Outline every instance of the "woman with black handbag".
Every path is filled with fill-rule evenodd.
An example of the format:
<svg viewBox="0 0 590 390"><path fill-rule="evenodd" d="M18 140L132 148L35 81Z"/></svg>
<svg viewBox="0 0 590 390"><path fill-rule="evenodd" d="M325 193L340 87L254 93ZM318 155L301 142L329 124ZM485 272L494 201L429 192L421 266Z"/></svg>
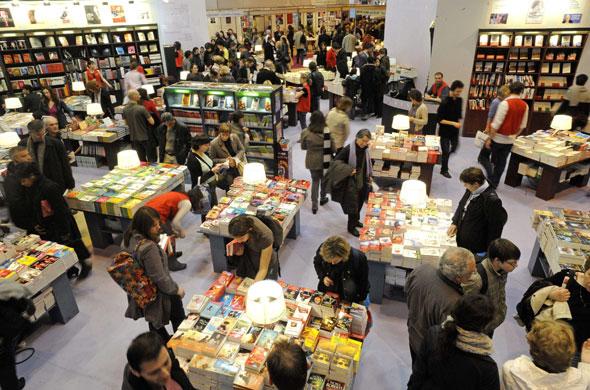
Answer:
<svg viewBox="0 0 590 390"><path fill-rule="evenodd" d="M206 186L209 194L210 201L210 205L213 206L217 204L216 189L219 174L224 164L215 164L211 158L207 155L210 145L210 141L208 136L204 134L199 134L192 139L191 144L191 150L188 155L187 160L187 165L191 177L192 187L193 188L199 185ZM201 216L202 221L206 220L203 213Z"/></svg>
<svg viewBox="0 0 590 390"><path fill-rule="evenodd" d="M129 229L125 232L122 245L125 250L133 254L143 267L146 275L156 286L157 291L155 299L146 305L142 310L135 300L128 296L128 307L124 316L136 320L143 317L148 323L149 329L158 333L166 343L171 338L165 327L171 321L174 332L185 318L185 314L182 302L185 292L172 278L169 272L167 254L161 248L159 244L160 227L160 217L156 210L143 205L134 215Z"/></svg>

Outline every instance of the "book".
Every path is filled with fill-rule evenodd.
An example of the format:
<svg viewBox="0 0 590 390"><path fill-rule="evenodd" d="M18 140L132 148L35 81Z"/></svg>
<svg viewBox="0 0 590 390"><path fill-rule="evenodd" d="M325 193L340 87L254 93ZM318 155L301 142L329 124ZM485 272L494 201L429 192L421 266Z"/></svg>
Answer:
<svg viewBox="0 0 590 390"><path fill-rule="evenodd" d="M482 46L487 46L488 44L489 37L488 34L480 34L479 39L479 45Z"/></svg>
<svg viewBox="0 0 590 390"><path fill-rule="evenodd" d="M209 301L209 298L203 295L193 295L187 306L187 310L191 313L200 313L205 307Z"/></svg>
<svg viewBox="0 0 590 390"><path fill-rule="evenodd" d="M264 379L263 375L252 372L245 370L240 370L235 377L233 384L233 388L239 390L262 390L264 385Z"/></svg>
<svg viewBox="0 0 590 390"><path fill-rule="evenodd" d="M202 317L210 319L211 318L215 316L220 312L221 308L221 304L217 302L208 302L204 309L202 310L201 315Z"/></svg>
<svg viewBox="0 0 590 390"><path fill-rule="evenodd" d="M299 303L309 304L311 300L311 296L313 295L314 290L306 288L301 288L296 299L296 302Z"/></svg>
<svg viewBox="0 0 590 390"><path fill-rule="evenodd" d="M223 322L225 318L214 316L209 321L209 322L206 327L203 331L203 333L210 334L214 334Z"/></svg>
<svg viewBox="0 0 590 390"><path fill-rule="evenodd" d="M208 337L203 348L203 353L208 356L212 357L216 357L220 349L224 342L226 337L223 333L215 332Z"/></svg>
<svg viewBox="0 0 590 390"><path fill-rule="evenodd" d="M559 35L555 34L554 34L550 36L549 41L549 46L558 46L559 40Z"/></svg>
<svg viewBox="0 0 590 390"><path fill-rule="evenodd" d="M217 357L230 363L233 363L238 353L240 348L240 344L235 342L226 341L222 346L218 353Z"/></svg>
<svg viewBox="0 0 590 390"><path fill-rule="evenodd" d="M514 46L519 47L523 45L523 36L521 35L516 35L514 41Z"/></svg>
<svg viewBox="0 0 590 390"><path fill-rule="evenodd" d="M533 46L533 37L531 35L527 35L524 37L524 41L523 44L525 47L529 47Z"/></svg>
<svg viewBox="0 0 590 390"><path fill-rule="evenodd" d="M305 389L308 390L322 390L324 389L325 375L323 375L315 373L311 373L307 381L307 383Z"/></svg>
<svg viewBox="0 0 590 390"><path fill-rule="evenodd" d="M255 326L251 326L247 333L242 337L240 341L241 347L248 350L252 350L263 329L261 327Z"/></svg>
<svg viewBox="0 0 590 390"><path fill-rule="evenodd" d="M561 42L561 46L564 47L569 47L571 43L571 35L562 35Z"/></svg>
<svg viewBox="0 0 590 390"><path fill-rule="evenodd" d="M536 35L535 37L534 46L537 47L542 47L543 45L544 40L544 36L542 35Z"/></svg>
<svg viewBox="0 0 590 390"><path fill-rule="evenodd" d="M323 337L329 338L332 336L336 323L336 318L332 317L326 317L322 319L322 320L320 328L320 335Z"/></svg>
<svg viewBox="0 0 590 390"><path fill-rule="evenodd" d="M259 336L257 341L256 342L256 347L261 347L266 349L270 351L271 348L279 334L279 333L273 330L269 329L263 329Z"/></svg>
<svg viewBox="0 0 590 390"><path fill-rule="evenodd" d="M254 282L254 280L250 278L244 278L244 279L238 288L237 294L246 296L245 295L247 294L248 290L250 287Z"/></svg>
<svg viewBox="0 0 590 390"><path fill-rule="evenodd" d="M217 331L224 334L229 334L235 325L238 319L232 316L228 316L224 318L222 323L218 326Z"/></svg>
<svg viewBox="0 0 590 390"><path fill-rule="evenodd" d="M245 363L245 368L250 371L257 372L257 373L261 372L264 367L267 355L268 355L268 350L264 348L256 345L248 357Z"/></svg>
<svg viewBox="0 0 590 390"><path fill-rule="evenodd" d="M572 46L577 47L581 47L582 45L582 35L574 35L572 39Z"/></svg>
<svg viewBox="0 0 590 390"><path fill-rule="evenodd" d="M325 390L344 390L347 388L346 387L345 383L344 383L330 379L329 379L325 382L324 389Z"/></svg>
<svg viewBox="0 0 590 390"><path fill-rule="evenodd" d="M243 337L247 334L251 327L251 322L244 319L239 319L235 324L231 330L228 335L228 340L240 343Z"/></svg>

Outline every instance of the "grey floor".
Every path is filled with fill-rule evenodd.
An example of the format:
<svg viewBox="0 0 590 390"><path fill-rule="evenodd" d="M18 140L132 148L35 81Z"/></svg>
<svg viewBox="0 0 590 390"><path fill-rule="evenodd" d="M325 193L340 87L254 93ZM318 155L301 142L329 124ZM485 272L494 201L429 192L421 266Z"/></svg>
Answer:
<svg viewBox="0 0 590 390"><path fill-rule="evenodd" d="M127 300L121 289L110 279L105 270L117 248L113 246L106 250L94 250L94 270L88 279L72 284L81 313L66 324L43 324L26 341L37 350L35 356L18 367L19 374L26 377L28 389L97 390L120 388L126 349L131 339L147 329L146 322L123 318ZM494 339L495 358L500 366L506 360L527 352L523 329L518 326L512 318L516 304L532 280L527 270L528 259L534 242L534 232L530 226L531 209L551 206L589 209L589 203L584 190L570 189L560 193L556 199L546 202L535 197L533 190L522 187L512 188L501 185L498 191L510 216L503 235L514 241L522 250L522 258L518 268L509 278L507 296L509 309L507 321L496 331ZM355 389L404 389L410 374L410 360L406 327L407 309L403 302L385 299L383 305L371 305L374 326L364 346L361 364L355 383ZM317 215L312 215L310 200L303 206L301 236L296 240L288 240L280 255L283 277L290 283L311 288L317 287L317 279L312 264L313 254L323 240L333 233L352 239L346 232L346 219L337 204L331 202L321 208ZM197 232L198 216L190 215L184 225L194 233L178 243L179 249L184 251L183 261L188 262L188 268L172 275L186 290L185 304L191 295L204 291L214 279L207 239ZM452 199L455 204L464 192L458 178L460 170L475 164L477 151L471 139L462 139L460 148L450 161L452 179L447 179L435 172L432 185L432 196ZM295 177L310 179L309 173L304 167L304 154L298 144L294 144ZM104 174L106 170L75 168L77 185ZM373 119L365 122L359 120L353 121L351 137L360 128L374 128L378 121ZM298 137L300 129L296 127L287 129L286 134L294 142ZM326 101L322 101L322 106L327 113Z"/></svg>

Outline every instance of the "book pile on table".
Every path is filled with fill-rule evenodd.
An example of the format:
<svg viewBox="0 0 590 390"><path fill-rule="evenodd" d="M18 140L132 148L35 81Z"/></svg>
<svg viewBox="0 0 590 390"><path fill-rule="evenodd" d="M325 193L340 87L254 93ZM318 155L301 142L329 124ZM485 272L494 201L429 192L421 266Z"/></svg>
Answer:
<svg viewBox="0 0 590 390"><path fill-rule="evenodd" d="M234 181L226 196L219 199L218 204L207 213L206 220L201 226L201 230L229 236L228 228L230 220L239 215L258 215L263 214L272 217L280 223L289 222L303 203L310 185L309 181L305 180L287 179L278 176L273 180L269 179L263 184L252 186L244 184L241 177L237 177Z"/></svg>
<svg viewBox="0 0 590 390"><path fill-rule="evenodd" d="M32 113L9 112L0 117L0 130L3 132L9 132L14 131L20 135L24 135L28 134L28 130L27 125L34 119Z"/></svg>
<svg viewBox="0 0 590 390"><path fill-rule="evenodd" d="M447 231L452 222L453 213L451 200L445 199L430 199L424 209L403 204L400 200L398 192L375 192L370 193L365 215L364 226L360 231L360 250L364 252L370 260L386 262L394 266L409 268L415 268L423 262L427 262L437 266L440 257L448 247L456 246L455 239L447 237Z"/></svg>
<svg viewBox="0 0 590 390"><path fill-rule="evenodd" d="M73 249L57 243L48 241L42 241L38 235L28 235L14 234L5 237L4 242L0 243L0 281L5 280L12 280L27 285L40 277L43 273L48 274L61 273L65 272L66 268L60 261L69 255L72 256L72 261L67 268L77 262L77 258Z"/></svg>
<svg viewBox="0 0 590 390"><path fill-rule="evenodd" d="M569 131L538 130L534 133L529 135L517 137L512 148L512 152L542 163L555 167L569 164L589 158L590 158L590 135L579 132Z"/></svg>
<svg viewBox="0 0 590 390"><path fill-rule="evenodd" d="M536 230L540 247L548 260L549 264L556 264L562 269L569 269L580 272L585 272L590 266L590 211L584 211L568 209L551 208L548 210L534 210L533 215L533 226ZM559 269L555 269L554 272L559 272Z"/></svg>
<svg viewBox="0 0 590 390"><path fill-rule="evenodd" d="M140 167L132 169L124 169L116 168L101 178L92 180L69 192L66 197L69 206L74 209L128 218L132 217L135 211L156 195L171 191L179 185L184 183L185 175L187 175L187 167L183 165L165 164L147 164L143 163Z"/></svg>
<svg viewBox="0 0 590 390"><path fill-rule="evenodd" d="M440 154L440 137L432 135L422 135L410 134L404 131L393 133L383 133L380 127L373 135L373 139L369 151L371 158L377 160L392 160L423 163L436 163Z"/></svg>
<svg viewBox="0 0 590 390"><path fill-rule="evenodd" d="M262 327L252 323L245 313L245 294L254 281L248 278L239 278L228 272L222 272L203 295L194 295L187 306L189 314L168 343L182 363L193 386L199 389L244 389L269 390L273 388L269 383L265 365L267 357L275 342L280 340L299 339L302 346L311 356L313 361L308 389L351 389L355 374L358 370L364 337L367 325L367 309L362 305L340 303L336 294L326 294L280 281L286 300L287 309L281 320L272 326Z"/></svg>

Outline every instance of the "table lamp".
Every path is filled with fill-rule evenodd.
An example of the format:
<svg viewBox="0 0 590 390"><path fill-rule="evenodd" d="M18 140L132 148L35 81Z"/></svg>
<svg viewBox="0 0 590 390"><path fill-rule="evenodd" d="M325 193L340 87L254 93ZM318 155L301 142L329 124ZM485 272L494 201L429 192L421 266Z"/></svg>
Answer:
<svg viewBox="0 0 590 390"><path fill-rule="evenodd" d="M282 287L276 281L270 280L265 280L254 283L248 290L246 300L246 314L252 322L258 325L269 325L275 323L281 319L284 314L286 309Z"/></svg>
<svg viewBox="0 0 590 390"><path fill-rule="evenodd" d="M419 180L405 180L402 185L400 195L400 200L405 204L422 208L426 206L428 198L426 190L426 184Z"/></svg>
<svg viewBox="0 0 590 390"><path fill-rule="evenodd" d="M263 49L262 45L255 45L254 47L254 51L257 52L262 52L263 50Z"/></svg>
<svg viewBox="0 0 590 390"><path fill-rule="evenodd" d="M253 185L262 184L266 182L266 175L264 165L261 163L248 163L244 166L243 177L243 182L246 184Z"/></svg>
<svg viewBox="0 0 590 390"><path fill-rule="evenodd" d="M87 115L96 118L96 117L104 114L100 103L88 103L86 107L86 111Z"/></svg>
<svg viewBox="0 0 590 390"><path fill-rule="evenodd" d="M398 114L393 117L392 126L393 130L404 131L410 129L410 125L409 118L407 115Z"/></svg>
<svg viewBox="0 0 590 390"><path fill-rule="evenodd" d="M187 80L187 78L190 72L188 71L181 71L180 74L180 80Z"/></svg>
<svg viewBox="0 0 590 390"><path fill-rule="evenodd" d="M72 91L76 92L80 92L85 91L85 86L84 82L80 81L75 81L73 82L72 83Z"/></svg>
<svg viewBox="0 0 590 390"><path fill-rule="evenodd" d="M564 130L571 130L572 126L572 117L568 115L555 115L552 120L550 127L555 130L559 131Z"/></svg>
<svg viewBox="0 0 590 390"><path fill-rule="evenodd" d="M22 108L22 104L20 98L16 97L5 98L5 107L7 111L13 109L11 110L16 110Z"/></svg>
<svg viewBox="0 0 590 390"><path fill-rule="evenodd" d="M141 163L140 162L139 157L136 151L131 149L121 151L117 155L117 166L122 169L131 169L139 167Z"/></svg>
<svg viewBox="0 0 590 390"><path fill-rule="evenodd" d="M152 84L146 84L141 86L142 89L146 90L148 96L155 94L155 92L154 88Z"/></svg>
<svg viewBox="0 0 590 390"><path fill-rule="evenodd" d="M9 132L4 132L0 133L0 148L7 149L17 146L20 141L20 138L16 132L11 131Z"/></svg>

